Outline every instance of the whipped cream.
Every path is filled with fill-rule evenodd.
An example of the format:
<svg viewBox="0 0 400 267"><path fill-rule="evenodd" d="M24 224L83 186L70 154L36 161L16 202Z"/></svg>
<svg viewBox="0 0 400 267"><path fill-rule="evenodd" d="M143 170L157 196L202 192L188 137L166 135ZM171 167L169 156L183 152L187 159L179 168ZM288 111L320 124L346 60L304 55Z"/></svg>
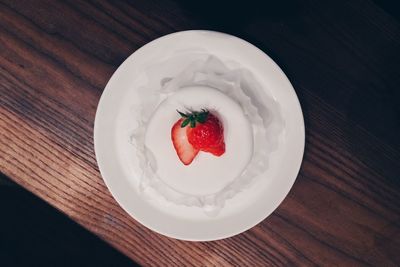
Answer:
<svg viewBox="0 0 400 267"><path fill-rule="evenodd" d="M134 128L130 134L131 143L136 149L137 158L139 159L138 170L142 174L139 178L140 190L147 198L163 200L175 205L193 206L201 208L210 216L215 216L227 201L259 178L268 179L261 176L268 168L268 154L276 150L283 127L283 121L281 117L278 104L266 94L266 90L259 85L251 73L236 63L236 67L230 68L217 57L199 53L179 71L168 67L172 62L168 60L147 68L145 78L147 85L140 90L142 101L133 107L132 111L139 114ZM208 108L217 112L222 118L225 131L226 153L220 158L200 152L194 162L188 166L181 164L173 148L170 136L170 129L179 116L175 110L187 108L197 109Z"/></svg>

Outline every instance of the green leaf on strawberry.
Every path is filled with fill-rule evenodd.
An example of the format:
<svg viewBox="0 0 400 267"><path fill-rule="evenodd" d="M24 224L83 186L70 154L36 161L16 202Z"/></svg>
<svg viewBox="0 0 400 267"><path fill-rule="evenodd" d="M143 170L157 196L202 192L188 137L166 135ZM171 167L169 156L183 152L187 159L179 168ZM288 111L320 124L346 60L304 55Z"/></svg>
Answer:
<svg viewBox="0 0 400 267"><path fill-rule="evenodd" d="M185 126L190 125L191 128L195 128L196 127L196 123L201 123L201 124L205 123L208 117L210 111L203 109L199 112L198 111L194 111L190 113L186 113L180 112L178 109L177 111L182 117L184 119L181 125L182 128L187 127Z"/></svg>

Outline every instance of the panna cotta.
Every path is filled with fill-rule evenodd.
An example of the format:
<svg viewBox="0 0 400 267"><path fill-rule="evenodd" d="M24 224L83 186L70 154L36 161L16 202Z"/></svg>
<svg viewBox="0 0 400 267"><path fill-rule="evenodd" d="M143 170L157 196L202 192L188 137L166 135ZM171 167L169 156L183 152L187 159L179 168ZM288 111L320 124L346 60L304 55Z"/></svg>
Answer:
<svg viewBox="0 0 400 267"><path fill-rule="evenodd" d="M132 92L137 92L138 103L132 106L129 119L136 118L135 125L129 133L129 139L134 148L135 153L134 168L138 174L139 190L147 199L168 205L175 205L201 208L208 216L215 216L224 206L226 201L234 197L259 178L268 169L268 154L274 150L282 127L279 108L273 99L269 98L254 78L249 70L239 67L230 68L222 61L214 56L205 54L197 54L193 57L173 57L180 62L167 60L162 63L149 67L136 84L142 88ZM222 128L218 135L222 142L216 152L215 146L202 148L193 143L192 133L207 127L203 126L194 131L183 129L182 124L188 114L191 119L199 120L200 112L209 112L211 117L208 122L217 119L213 125ZM182 139L177 138L174 132L185 138L196 150L181 150ZM186 136L182 135L186 130Z"/></svg>
<svg viewBox="0 0 400 267"><path fill-rule="evenodd" d="M145 137L145 144L156 164L156 174L166 185L183 194L194 196L205 196L215 194L221 191L244 171L252 156L253 150L253 136L251 126L239 104L218 90L203 86L192 86L179 90L161 102L153 114L147 126ZM197 110L206 109L213 113L217 114L224 128L225 153L219 157L201 151L190 165L185 165L178 159L171 140L171 127L180 117L177 111Z"/></svg>

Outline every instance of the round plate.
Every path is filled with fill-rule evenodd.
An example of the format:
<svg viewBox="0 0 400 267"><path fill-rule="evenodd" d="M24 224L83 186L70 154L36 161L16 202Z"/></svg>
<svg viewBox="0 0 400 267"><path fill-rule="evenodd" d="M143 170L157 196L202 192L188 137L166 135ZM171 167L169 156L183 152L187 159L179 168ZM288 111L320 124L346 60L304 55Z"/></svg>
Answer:
<svg viewBox="0 0 400 267"><path fill-rule="evenodd" d="M108 83L102 95L97 109L94 128L94 141L96 157L102 177L113 196L124 210L143 225L161 234L178 239L196 241L207 241L225 238L238 234L251 228L263 220L275 210L287 195L297 176L303 156L305 140L304 123L300 104L293 88L286 76L273 60L255 46L237 37L217 32L196 30L173 33L154 40L136 51L117 69ZM180 206L172 204L167 208L143 196L138 189L138 174L134 173L125 154L121 151L125 141L120 139L121 124L120 117L121 110L128 107L131 100L136 102L141 100L128 98L132 90L139 90L136 78L144 67L150 65L161 58L179 51L192 51L206 52L225 59L233 60L252 72L254 76L267 92L279 105L284 124L278 147L269 157L269 167L263 178L225 202L225 206L216 217L207 216L201 208ZM123 122L129 129L129 120ZM130 146L127 141L125 147Z"/></svg>

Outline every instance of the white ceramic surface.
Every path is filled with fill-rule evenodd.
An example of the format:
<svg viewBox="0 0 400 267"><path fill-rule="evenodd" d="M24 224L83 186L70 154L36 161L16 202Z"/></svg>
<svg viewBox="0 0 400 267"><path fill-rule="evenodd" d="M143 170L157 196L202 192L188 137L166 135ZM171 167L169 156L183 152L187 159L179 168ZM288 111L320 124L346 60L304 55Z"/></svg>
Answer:
<svg viewBox="0 0 400 267"><path fill-rule="evenodd" d="M148 43L130 56L116 71L105 88L97 109L94 130L94 138L96 157L104 181L118 203L135 219L150 229L167 236L183 240L202 241L221 239L238 234L256 225L274 211L285 197L294 183L300 167L303 155L305 138L302 112L294 90L287 78L281 70L266 54L246 41L230 35L208 31L184 31L165 36ZM121 119L121 110L127 109L132 102L140 102L140 98L130 98L130 92L141 89L137 86L139 73L145 68L180 51L191 51L211 54L228 61L237 62L252 73L269 96L279 104L284 126L277 149L270 155L268 161L269 167L264 175L265 179L259 179L247 188L226 202L224 207L216 217L207 216L200 208L172 205L163 205L145 197L139 193L138 173L134 171L125 148L125 141L120 138L124 125L129 128L129 120Z"/></svg>

